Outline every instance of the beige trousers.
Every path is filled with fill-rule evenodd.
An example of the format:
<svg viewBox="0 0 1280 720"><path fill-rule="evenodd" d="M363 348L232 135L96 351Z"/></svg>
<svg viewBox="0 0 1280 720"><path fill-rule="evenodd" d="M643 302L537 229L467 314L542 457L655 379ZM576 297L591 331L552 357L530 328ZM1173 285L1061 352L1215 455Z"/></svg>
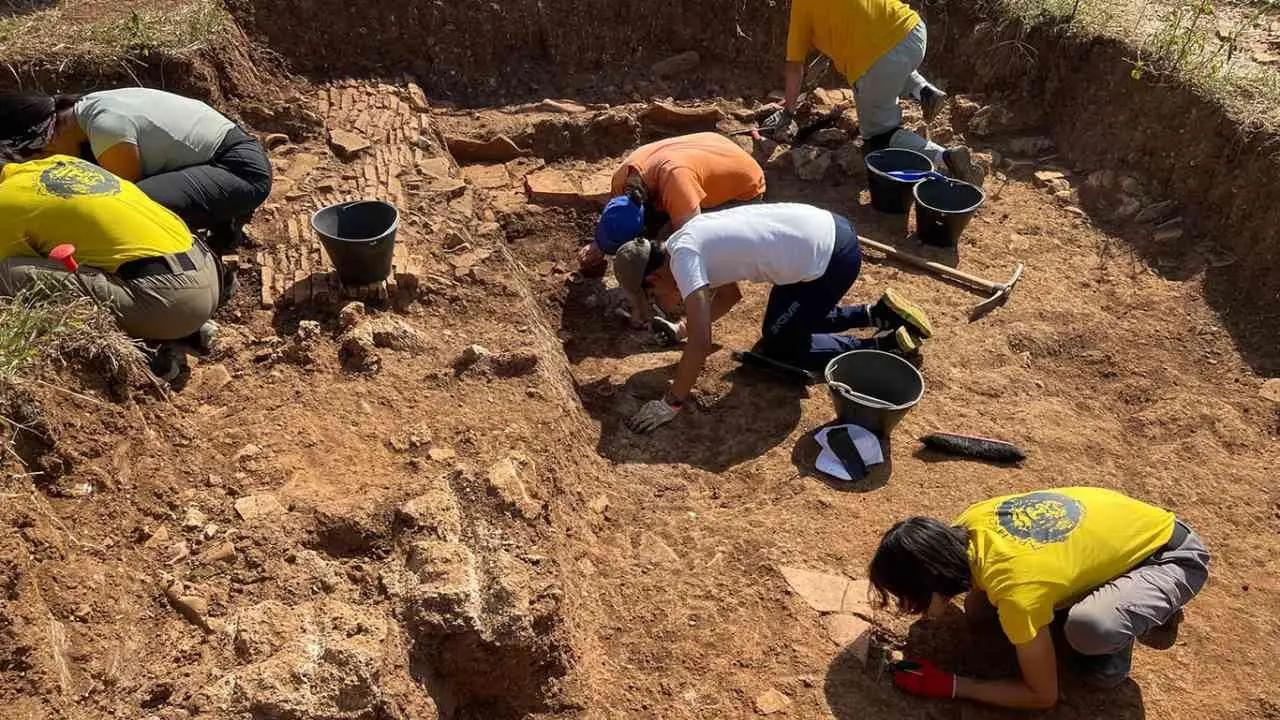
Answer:
<svg viewBox="0 0 1280 720"><path fill-rule="evenodd" d="M0 260L0 295L11 296L26 288L38 286L89 296L114 314L121 328L129 335L144 340L177 340L196 332L212 315L217 306L219 294L219 280L216 261L201 243L196 242L189 253L197 269L127 280L101 270L82 265L77 273L68 273L60 263L43 258L13 257Z"/></svg>

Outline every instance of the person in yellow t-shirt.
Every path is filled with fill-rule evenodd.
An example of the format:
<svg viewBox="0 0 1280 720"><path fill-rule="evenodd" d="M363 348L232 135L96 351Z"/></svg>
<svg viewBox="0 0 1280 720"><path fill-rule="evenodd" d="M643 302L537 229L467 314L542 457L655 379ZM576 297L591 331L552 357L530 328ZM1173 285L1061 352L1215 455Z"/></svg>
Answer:
<svg viewBox="0 0 1280 720"><path fill-rule="evenodd" d="M946 95L918 72L927 50L927 29L919 15L901 0L792 0L788 31L783 109L762 123L766 127L788 125L800 94L807 56L813 49L824 53L853 86L865 152L894 147L915 150L929 156L939 170L981 187L985 173L973 163L971 151L963 145L947 149L903 128L899 98L911 98L921 103L926 121L930 123L944 105Z"/></svg>
<svg viewBox="0 0 1280 720"><path fill-rule="evenodd" d="M925 659L902 662L893 672L895 685L908 692L929 697L966 698L1012 708L1048 708L1059 699L1053 629L1061 622L1061 632L1087 682L1099 687L1115 687L1129 675L1134 639L1161 649L1173 645L1184 607L1207 581L1209 554L1197 534L1170 512L1108 489L1069 487L999 497L969 506L951 525L928 517L910 517L887 530L869 567L870 582L881 607L892 598L902 612L936 614L954 597L966 592L965 612L970 621L998 620L1007 638L1015 645L1022 677L1008 680L978 680L946 673Z"/></svg>
<svg viewBox="0 0 1280 720"><path fill-rule="evenodd" d="M61 155L41 159L0 165L0 294L11 295L35 285L87 295L114 313L123 331L142 340L171 341L201 336L201 340L188 343L197 347L208 344L211 331L206 326L219 301L219 275L215 258L192 234L179 217L146 196L137 186L83 160ZM80 268L75 274L46 256L59 244L75 244Z"/></svg>

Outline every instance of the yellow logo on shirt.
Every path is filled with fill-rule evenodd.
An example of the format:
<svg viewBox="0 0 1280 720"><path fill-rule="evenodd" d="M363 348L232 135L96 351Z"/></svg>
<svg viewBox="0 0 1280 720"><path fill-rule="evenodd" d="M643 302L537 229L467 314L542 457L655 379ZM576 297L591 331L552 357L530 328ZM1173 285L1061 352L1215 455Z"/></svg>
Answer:
<svg viewBox="0 0 1280 720"><path fill-rule="evenodd" d="M121 190L120 180L112 174L90 163L78 160L59 160L42 172L40 176L40 188L43 193L66 199L91 196L113 196L119 194Z"/></svg>
<svg viewBox="0 0 1280 720"><path fill-rule="evenodd" d="M1045 543L1054 543L1064 541L1079 524L1084 515L1084 507L1080 502L1063 494L1050 492L1036 492L1005 499L996 509L996 518L1001 527L1017 540Z"/></svg>

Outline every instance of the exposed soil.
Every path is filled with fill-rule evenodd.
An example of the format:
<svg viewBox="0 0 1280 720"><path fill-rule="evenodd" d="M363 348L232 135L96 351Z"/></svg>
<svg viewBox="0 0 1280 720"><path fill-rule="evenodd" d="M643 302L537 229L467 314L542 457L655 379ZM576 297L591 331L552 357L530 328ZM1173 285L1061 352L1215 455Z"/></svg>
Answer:
<svg viewBox="0 0 1280 720"><path fill-rule="evenodd" d="M0 594L0 696L9 717L285 718L752 717L774 702L784 718L1002 718L1008 713L905 697L828 632L830 621L792 592L778 569L793 566L859 579L884 527L909 513L950 517L977 498L1057 484L1110 486L1173 509L1196 528L1215 554L1211 583L1193 603L1174 649L1137 651L1132 682L1108 693L1085 689L1065 673L1062 703L1044 718L1270 718L1280 706L1280 674L1272 660L1280 623L1280 568L1266 541L1280 531L1280 406L1259 392L1279 360L1263 304L1223 304L1221 287L1277 272L1259 255L1202 230L1207 221L1153 165L1114 167L1101 141L1036 108L1040 96L973 75L977 95L958 98L933 131L975 143L999 169L987 182L988 202L965 232L959 267L1000 280L1020 261L1028 270L1008 305L974 324L966 319L976 295L869 256L849 299L870 300L892 285L930 309L939 332L924 348L925 399L896 430L890 480L849 486L814 473L812 433L833 417L824 388L797 389L731 362L728 352L755 342L767 288L749 287L745 302L715 327L718 344L687 413L649 437L630 434L622 421L663 388L679 355L626 328L612 281L575 274L574 251L590 234L604 179L630 146L663 132L646 104L591 106L594 90L560 103L456 110L403 80L315 80L288 106L245 103L292 137L272 140L277 187L249 229L256 246L240 255L242 292L222 314L224 342L170 401L65 379L76 394L41 385L22 407L24 461L0 486ZM383 299L347 307L307 221L316 208L356 196L387 199L402 210L395 282ZM857 161L801 181L785 148L750 144L767 167L770 200L806 201L850 216L863 235L919 252L906 220L873 213ZM933 657L945 667L980 676L1011 671L1013 653L995 636L964 644L959 617L921 623L862 607L880 646ZM488 69L513 42L540 61L585 68L627 48L570 44L569 33L501 27L454 41L475 48L458 73ZM935 429L1007 437L1030 452L1021 468L951 460L918 450L913 438ZM332 23L334 64L360 55L406 69L404 50ZM727 131L752 117L759 99L721 102L711 125ZM1135 202L1144 211L1174 197L1186 229L1117 210ZM469 10L451 4L411 9L404 28ZM949 63L953 91L969 66L952 59L953 27L933 63ZM856 158L848 134L829 137L834 158ZM459 164L448 148L507 156ZM258 5L258 31L284 5ZM450 57L426 51L427 72ZM1058 74L1062 97L1083 98Z"/></svg>

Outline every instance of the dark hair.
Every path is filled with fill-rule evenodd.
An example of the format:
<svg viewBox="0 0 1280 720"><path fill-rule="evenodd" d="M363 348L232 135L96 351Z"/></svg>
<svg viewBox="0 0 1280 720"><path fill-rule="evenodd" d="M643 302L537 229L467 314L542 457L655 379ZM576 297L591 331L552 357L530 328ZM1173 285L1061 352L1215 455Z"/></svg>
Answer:
<svg viewBox="0 0 1280 720"><path fill-rule="evenodd" d="M948 598L970 590L972 579L967 550L967 532L962 528L949 526L933 518L915 516L897 523L885 533L869 566L869 579L876 596L875 603L883 608L891 595L902 612L920 614L929 608L934 592Z"/></svg>
<svg viewBox="0 0 1280 720"><path fill-rule="evenodd" d="M74 106L81 97L77 95L61 95L51 96L42 94L22 93L0 93L0 142L11 141L19 155L34 154L33 150L44 144L39 138L41 133L38 129L58 113Z"/></svg>

